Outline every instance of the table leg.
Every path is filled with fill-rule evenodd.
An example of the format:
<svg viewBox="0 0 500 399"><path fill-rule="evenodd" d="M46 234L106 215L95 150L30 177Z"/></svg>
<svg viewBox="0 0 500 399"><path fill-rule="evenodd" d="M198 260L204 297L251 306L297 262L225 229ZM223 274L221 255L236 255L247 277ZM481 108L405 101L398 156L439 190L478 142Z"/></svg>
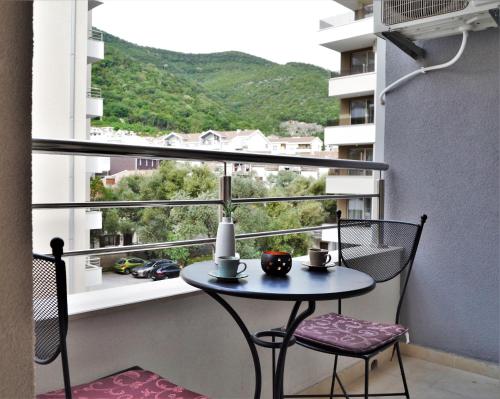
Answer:
<svg viewBox="0 0 500 399"><path fill-rule="evenodd" d="M281 399L283 395L283 378L286 354L289 342L299 324L307 317L314 313L315 309L315 301L309 301L307 309L305 310L297 316L296 315L299 309L301 302L296 302L291 314L286 328L286 332L280 347L276 370L275 385L273 393L273 399Z"/></svg>
<svg viewBox="0 0 500 399"><path fill-rule="evenodd" d="M246 326L242 320L236 312L222 297L217 294L213 292L207 292L208 296L209 295L226 309L238 325L242 332L246 340L251 352L254 365L255 373L255 384L254 399L260 399L261 395L261 389L262 381L260 361L256 347L251 335Z"/></svg>

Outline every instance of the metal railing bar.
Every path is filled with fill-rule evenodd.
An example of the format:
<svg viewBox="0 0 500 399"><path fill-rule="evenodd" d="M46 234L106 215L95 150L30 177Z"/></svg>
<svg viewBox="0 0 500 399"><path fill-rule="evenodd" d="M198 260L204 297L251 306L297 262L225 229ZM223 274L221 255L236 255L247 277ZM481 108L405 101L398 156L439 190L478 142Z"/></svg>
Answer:
<svg viewBox="0 0 500 399"><path fill-rule="evenodd" d="M33 138L32 143L32 151L38 153L54 153L70 155L115 156L129 156L141 158L192 160L222 162L231 162L251 164L272 164L308 166L348 169L379 170L385 171L389 168L388 164L376 162L332 159L255 153L192 149L188 148L162 147L95 142L72 140L64 140Z"/></svg>
<svg viewBox="0 0 500 399"><path fill-rule="evenodd" d="M63 253L67 257L76 256L99 255L137 252L172 248L190 246L211 244L216 242L216 238L201 238L203 239L181 240L168 242L141 244L122 246L118 246L70 251ZM301 228L248 233L239 234L234 237L238 240L261 238L270 236L303 233L312 231L329 229L334 228L338 225L334 224L327 224L320 226L314 226Z"/></svg>
<svg viewBox="0 0 500 399"><path fill-rule="evenodd" d="M223 205L223 200L158 200L136 201L98 201L50 203L36 203L32 204L32 209L63 209L86 208L96 209L113 208L135 208L158 207L183 206ZM248 198L233 198L232 202L236 204L268 203L269 202L289 202L287 201L297 202L301 201L346 199L367 198L377 198L380 194L336 194L326 195L304 196L276 197Z"/></svg>
<svg viewBox="0 0 500 399"><path fill-rule="evenodd" d="M305 201L320 200L318 201L326 200L345 199L368 198L375 198L379 196L378 194L371 193L373 194L336 194L324 195L302 196L278 197L247 198L233 198L232 202L236 204L266 203L267 202L294 202Z"/></svg>
<svg viewBox="0 0 500 399"><path fill-rule="evenodd" d="M62 203L38 203L32 204L32 209L61 209L84 208L100 209L105 208L132 208L159 207L182 206L220 205L223 203L222 200L213 199L215 200L158 200L136 201L97 201Z"/></svg>
<svg viewBox="0 0 500 399"><path fill-rule="evenodd" d="M93 28L88 32L88 38L91 39L101 41L103 41L103 32L97 29Z"/></svg>
<svg viewBox="0 0 500 399"><path fill-rule="evenodd" d="M102 89L97 87L91 87L89 91L87 91L87 97L96 98L102 98Z"/></svg>
<svg viewBox="0 0 500 399"><path fill-rule="evenodd" d="M336 224L324 224L326 225L306 227L293 229L277 230L265 232L247 233L235 235L237 240L260 238L271 236L284 235L309 232L312 231L330 229L338 227Z"/></svg>

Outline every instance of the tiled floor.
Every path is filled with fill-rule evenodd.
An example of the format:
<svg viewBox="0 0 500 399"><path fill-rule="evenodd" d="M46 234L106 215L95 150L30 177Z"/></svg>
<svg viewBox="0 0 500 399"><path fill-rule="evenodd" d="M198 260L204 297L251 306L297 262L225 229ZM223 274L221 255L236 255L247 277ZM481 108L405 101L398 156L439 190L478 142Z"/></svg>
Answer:
<svg viewBox="0 0 500 399"><path fill-rule="evenodd" d="M404 357L404 363L411 399L500 399L500 381L495 379L436 364L412 357ZM397 361L392 361L384 364L370 373L370 393L389 392L404 392ZM349 385L348 393L363 393L364 381L362 377ZM387 395L380 398L391 398Z"/></svg>

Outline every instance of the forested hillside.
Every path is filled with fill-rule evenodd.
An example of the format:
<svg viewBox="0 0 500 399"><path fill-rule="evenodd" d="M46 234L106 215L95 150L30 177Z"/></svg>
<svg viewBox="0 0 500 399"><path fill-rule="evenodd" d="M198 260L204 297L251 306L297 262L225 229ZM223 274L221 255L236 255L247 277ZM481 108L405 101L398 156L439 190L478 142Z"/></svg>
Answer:
<svg viewBox="0 0 500 399"><path fill-rule="evenodd" d="M338 101L328 97L328 71L312 65L293 63L282 65L240 52L228 52L208 54L188 54L139 46L105 33L105 60L93 66L92 75L92 85L102 89L104 100L104 117L100 120L94 120L93 124L99 126L111 126L154 134L167 131L198 132L209 129L228 130L255 128L267 133L280 133L279 124L284 121L295 120L326 125L326 120L338 118Z"/></svg>

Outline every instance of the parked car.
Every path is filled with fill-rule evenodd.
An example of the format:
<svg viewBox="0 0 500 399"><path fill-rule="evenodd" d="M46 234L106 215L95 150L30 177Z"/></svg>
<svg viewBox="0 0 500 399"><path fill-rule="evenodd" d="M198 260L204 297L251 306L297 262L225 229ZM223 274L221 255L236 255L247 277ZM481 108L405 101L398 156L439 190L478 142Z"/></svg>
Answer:
<svg viewBox="0 0 500 399"><path fill-rule="evenodd" d="M113 269L114 272L124 274L129 274L133 268L144 265L145 260L144 260L140 258L121 258L114 264Z"/></svg>
<svg viewBox="0 0 500 399"><path fill-rule="evenodd" d="M160 261L158 260L152 260L145 262L143 265L133 268L131 272L132 276L138 278L148 278L156 265Z"/></svg>
<svg viewBox="0 0 500 399"><path fill-rule="evenodd" d="M156 270L168 266L174 266L180 273L180 270L176 262L168 259L159 259L157 260L152 260L147 262L143 265L132 269L132 275L137 278L151 278ZM173 274L170 270L168 274Z"/></svg>
<svg viewBox="0 0 500 399"><path fill-rule="evenodd" d="M168 278L174 278L179 276L181 270L177 263L173 261L168 262L164 262L157 268L155 268L151 274L151 278L155 281L158 280L162 280Z"/></svg>

